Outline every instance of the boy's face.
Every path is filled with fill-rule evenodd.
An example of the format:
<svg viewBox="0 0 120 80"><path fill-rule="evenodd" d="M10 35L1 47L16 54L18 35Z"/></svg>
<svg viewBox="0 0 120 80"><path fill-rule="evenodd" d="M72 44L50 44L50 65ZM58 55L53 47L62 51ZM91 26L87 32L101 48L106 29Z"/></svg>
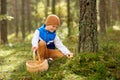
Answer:
<svg viewBox="0 0 120 80"><path fill-rule="evenodd" d="M58 26L56 25L49 25L45 27L47 28L46 29L51 32L55 32L53 31L57 30Z"/></svg>

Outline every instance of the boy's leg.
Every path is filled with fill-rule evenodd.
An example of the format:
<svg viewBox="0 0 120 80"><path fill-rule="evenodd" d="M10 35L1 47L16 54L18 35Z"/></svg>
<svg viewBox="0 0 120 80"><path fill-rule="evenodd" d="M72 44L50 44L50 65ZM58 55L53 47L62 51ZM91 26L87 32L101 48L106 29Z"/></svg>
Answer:
<svg viewBox="0 0 120 80"><path fill-rule="evenodd" d="M62 57L64 57L64 55L61 51L54 49L47 49L48 53L48 57L54 59Z"/></svg>
<svg viewBox="0 0 120 80"><path fill-rule="evenodd" d="M45 60L46 48L47 50L46 45L47 44L43 41L39 41L38 46L37 52L39 55L40 60L41 62Z"/></svg>
<svg viewBox="0 0 120 80"><path fill-rule="evenodd" d="M41 62L48 58L50 58L55 59L60 57L64 57L64 55L61 51L54 49L47 49L46 43L43 41L39 41L38 46L37 52L39 55Z"/></svg>

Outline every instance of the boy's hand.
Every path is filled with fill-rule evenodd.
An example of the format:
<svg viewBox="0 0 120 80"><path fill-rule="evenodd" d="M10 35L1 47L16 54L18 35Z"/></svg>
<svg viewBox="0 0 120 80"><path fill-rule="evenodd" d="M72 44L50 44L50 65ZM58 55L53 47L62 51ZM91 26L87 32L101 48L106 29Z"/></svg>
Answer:
<svg viewBox="0 0 120 80"><path fill-rule="evenodd" d="M73 53L72 53L65 55L69 58L72 58L73 57Z"/></svg>
<svg viewBox="0 0 120 80"><path fill-rule="evenodd" d="M32 47L32 51L36 51L37 49L37 47Z"/></svg>

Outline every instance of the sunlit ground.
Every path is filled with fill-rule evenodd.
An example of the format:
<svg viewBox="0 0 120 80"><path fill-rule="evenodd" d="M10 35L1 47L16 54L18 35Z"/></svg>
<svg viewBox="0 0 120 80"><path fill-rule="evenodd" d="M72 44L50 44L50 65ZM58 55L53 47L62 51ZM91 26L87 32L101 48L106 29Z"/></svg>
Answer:
<svg viewBox="0 0 120 80"><path fill-rule="evenodd" d="M61 80L86 80L86 77L80 76L74 74L70 74L66 76L65 77L65 78Z"/></svg>
<svg viewBox="0 0 120 80"><path fill-rule="evenodd" d="M25 43L26 44L22 43L21 44L19 43L17 44L12 44L12 46L10 45L4 46L0 46L0 80L11 80L14 78L11 76L17 77L18 80L24 80L23 78L25 74L25 77L27 73L25 72L27 72L25 64L26 61L32 59L32 55L30 43L27 44ZM78 80L84 80L84 77L73 74L69 74L72 76L66 75L65 78L62 80L71 80L69 79L75 80L73 79ZM35 78L36 79L38 75L37 75L33 77ZM48 77L47 74L46 76ZM21 66L22 64L22 68Z"/></svg>
<svg viewBox="0 0 120 80"><path fill-rule="evenodd" d="M120 30L120 27L116 25L114 25L113 28L115 30Z"/></svg>
<svg viewBox="0 0 120 80"><path fill-rule="evenodd" d="M0 46L0 79L12 79L10 78L11 74L14 74L15 70L16 72L18 68L21 64L25 64L27 57L26 59L27 55L30 55L30 51L28 48L28 51L23 51L26 50L22 44L20 47L20 43L18 47L18 45L11 44L14 46L7 45L9 46ZM19 48L22 47L24 48Z"/></svg>

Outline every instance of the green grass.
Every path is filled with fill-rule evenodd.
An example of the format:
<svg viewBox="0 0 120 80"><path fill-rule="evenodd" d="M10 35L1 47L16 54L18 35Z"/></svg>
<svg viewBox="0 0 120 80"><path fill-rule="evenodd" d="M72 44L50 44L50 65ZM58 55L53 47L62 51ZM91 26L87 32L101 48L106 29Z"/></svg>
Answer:
<svg viewBox="0 0 120 80"><path fill-rule="evenodd" d="M83 53L75 54L73 59L62 58L58 59L52 63L51 63L49 68L47 72L37 73L30 73L26 71L25 61L32 59L31 54L32 54L29 48L30 48L30 43L24 44L26 43L21 44L17 44L12 47L7 46L5 47L1 46L0 51L0 62L1 66L0 71L1 71L0 76L0 78L4 80L8 79L21 80L25 80L25 78L29 79L30 80L106 80L117 80L117 77L120 77L119 74L120 69L119 65L120 61L120 54L118 53L114 54L101 52L95 54L93 53Z"/></svg>
<svg viewBox="0 0 120 80"><path fill-rule="evenodd" d="M76 53L72 59L69 59L65 57L64 58L60 58L53 62L49 64L49 68L48 71L40 73L41 72L35 73L30 73L26 70L26 66L25 64L27 60L32 60L31 44L30 41L24 42L20 42L8 45L0 45L0 80L119 80L120 78L120 40L118 33L120 32L113 32L115 33L113 36L112 32L109 32L109 36L108 34L106 38L103 38L106 40L99 40L100 47L99 52L95 53L78 53L76 52L76 48L75 46L78 45L74 42L70 42L70 44L67 40L63 42L67 47L75 53ZM74 44L74 47L73 45Z"/></svg>

